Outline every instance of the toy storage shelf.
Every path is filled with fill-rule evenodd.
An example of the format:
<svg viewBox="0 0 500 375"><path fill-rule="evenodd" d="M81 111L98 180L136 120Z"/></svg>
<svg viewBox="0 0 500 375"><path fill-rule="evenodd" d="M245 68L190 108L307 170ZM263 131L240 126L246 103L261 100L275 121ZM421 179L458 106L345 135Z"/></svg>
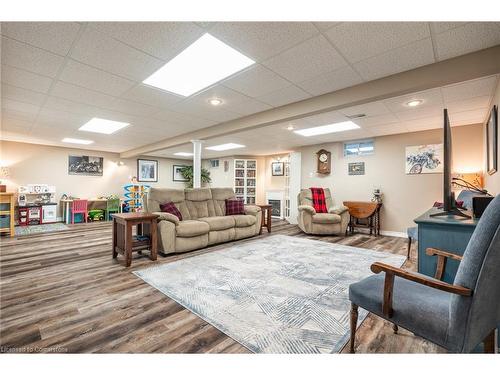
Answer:
<svg viewBox="0 0 500 375"><path fill-rule="evenodd" d="M15 200L14 193L8 193L2 192L0 195L0 233L8 233L12 238L14 235L14 214Z"/></svg>
<svg viewBox="0 0 500 375"><path fill-rule="evenodd" d="M234 159L234 187L235 193L237 198L243 199L246 204L256 204L257 168L257 161L254 159Z"/></svg>

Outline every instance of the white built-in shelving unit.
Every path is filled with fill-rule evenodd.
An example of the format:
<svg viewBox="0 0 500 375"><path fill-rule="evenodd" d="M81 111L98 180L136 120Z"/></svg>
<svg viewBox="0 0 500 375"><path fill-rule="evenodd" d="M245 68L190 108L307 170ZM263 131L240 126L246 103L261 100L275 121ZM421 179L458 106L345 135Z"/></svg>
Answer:
<svg viewBox="0 0 500 375"><path fill-rule="evenodd" d="M246 204L255 204L256 200L257 178L257 160L253 159L234 159L234 190L237 198L243 199Z"/></svg>

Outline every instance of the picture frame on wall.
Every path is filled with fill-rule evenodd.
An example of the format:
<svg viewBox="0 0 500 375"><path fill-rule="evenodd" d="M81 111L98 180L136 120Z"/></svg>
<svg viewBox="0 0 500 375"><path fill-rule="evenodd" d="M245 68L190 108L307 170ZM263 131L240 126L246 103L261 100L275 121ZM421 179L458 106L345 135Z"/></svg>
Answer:
<svg viewBox="0 0 500 375"><path fill-rule="evenodd" d="M96 176L103 176L103 157L90 156L84 155L80 156L70 155L68 157L68 174L71 175Z"/></svg>
<svg viewBox="0 0 500 375"><path fill-rule="evenodd" d="M490 112L490 115L486 124L486 132L487 154L487 172L490 176L498 171L498 108L495 104Z"/></svg>
<svg viewBox="0 0 500 375"><path fill-rule="evenodd" d="M272 162L272 176L284 176L284 162Z"/></svg>
<svg viewBox="0 0 500 375"><path fill-rule="evenodd" d="M173 165L173 181L176 182L186 182L189 180L185 178L184 178L181 173L180 171L185 167L187 166L185 165Z"/></svg>
<svg viewBox="0 0 500 375"><path fill-rule="evenodd" d="M444 164L443 161L444 151L443 144L427 144L429 145L407 146L405 150L406 155L405 156L406 161L405 166L405 173L409 175L414 175L434 173L443 173L443 168Z"/></svg>
<svg viewBox="0 0 500 375"><path fill-rule="evenodd" d="M363 162L354 162L352 163L348 163L348 175L364 175L365 173L365 163Z"/></svg>
<svg viewBox="0 0 500 375"><path fill-rule="evenodd" d="M137 162L137 178L138 182L158 182L158 160L138 159Z"/></svg>

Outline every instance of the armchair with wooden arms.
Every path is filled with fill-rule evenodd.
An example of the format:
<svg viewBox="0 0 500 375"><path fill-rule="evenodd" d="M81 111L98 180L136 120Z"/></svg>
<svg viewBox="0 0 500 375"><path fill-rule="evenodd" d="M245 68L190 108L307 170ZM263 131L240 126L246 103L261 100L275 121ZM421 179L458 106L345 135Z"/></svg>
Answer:
<svg viewBox="0 0 500 375"><path fill-rule="evenodd" d="M351 301L351 331L350 352L354 353L355 341L358 313L358 306L392 322L395 334L400 326L452 352L465 353L471 352L479 343L484 342L484 351L491 353L496 352L496 328L500 320L500 194L488 206L476 227L463 256L432 248L426 250L427 255L437 257L437 266L434 278L378 262L371 265L371 269L375 274L349 286L349 297ZM441 281L448 258L461 261L453 284Z"/></svg>

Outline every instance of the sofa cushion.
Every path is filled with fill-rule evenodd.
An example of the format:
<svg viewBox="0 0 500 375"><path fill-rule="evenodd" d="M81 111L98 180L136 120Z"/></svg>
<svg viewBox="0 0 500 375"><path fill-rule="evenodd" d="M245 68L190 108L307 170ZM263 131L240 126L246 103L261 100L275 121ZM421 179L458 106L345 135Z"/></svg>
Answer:
<svg viewBox="0 0 500 375"><path fill-rule="evenodd" d="M336 214L326 213L317 213L312 216L312 223L327 224L341 223L341 218L340 216Z"/></svg>
<svg viewBox="0 0 500 375"><path fill-rule="evenodd" d="M245 214L244 209L244 204L243 200L234 198L235 199L226 199L226 210L225 214L228 215L241 215Z"/></svg>
<svg viewBox="0 0 500 375"><path fill-rule="evenodd" d="M235 219L235 226L239 228L240 227L247 227L255 224L257 220L255 216L251 215L232 215L234 216L230 216Z"/></svg>
<svg viewBox="0 0 500 375"><path fill-rule="evenodd" d="M223 230L231 228L234 228L235 224L235 219L231 216L217 216L213 217L207 217L198 219L199 221L203 221L209 225L210 231L216 231Z"/></svg>
<svg viewBox="0 0 500 375"><path fill-rule="evenodd" d="M168 203L164 203L160 204L160 208L162 212L168 213L174 215L181 221L182 221L182 217L181 213L173 202L166 202Z"/></svg>
<svg viewBox="0 0 500 375"><path fill-rule="evenodd" d="M206 201L212 199L212 195L211 190L210 188L188 188L186 189L185 190L185 199L191 201Z"/></svg>
<svg viewBox="0 0 500 375"><path fill-rule="evenodd" d="M179 226L176 226L176 235L179 237L193 237L209 233L210 228L208 223L196 220L186 220L179 222Z"/></svg>

